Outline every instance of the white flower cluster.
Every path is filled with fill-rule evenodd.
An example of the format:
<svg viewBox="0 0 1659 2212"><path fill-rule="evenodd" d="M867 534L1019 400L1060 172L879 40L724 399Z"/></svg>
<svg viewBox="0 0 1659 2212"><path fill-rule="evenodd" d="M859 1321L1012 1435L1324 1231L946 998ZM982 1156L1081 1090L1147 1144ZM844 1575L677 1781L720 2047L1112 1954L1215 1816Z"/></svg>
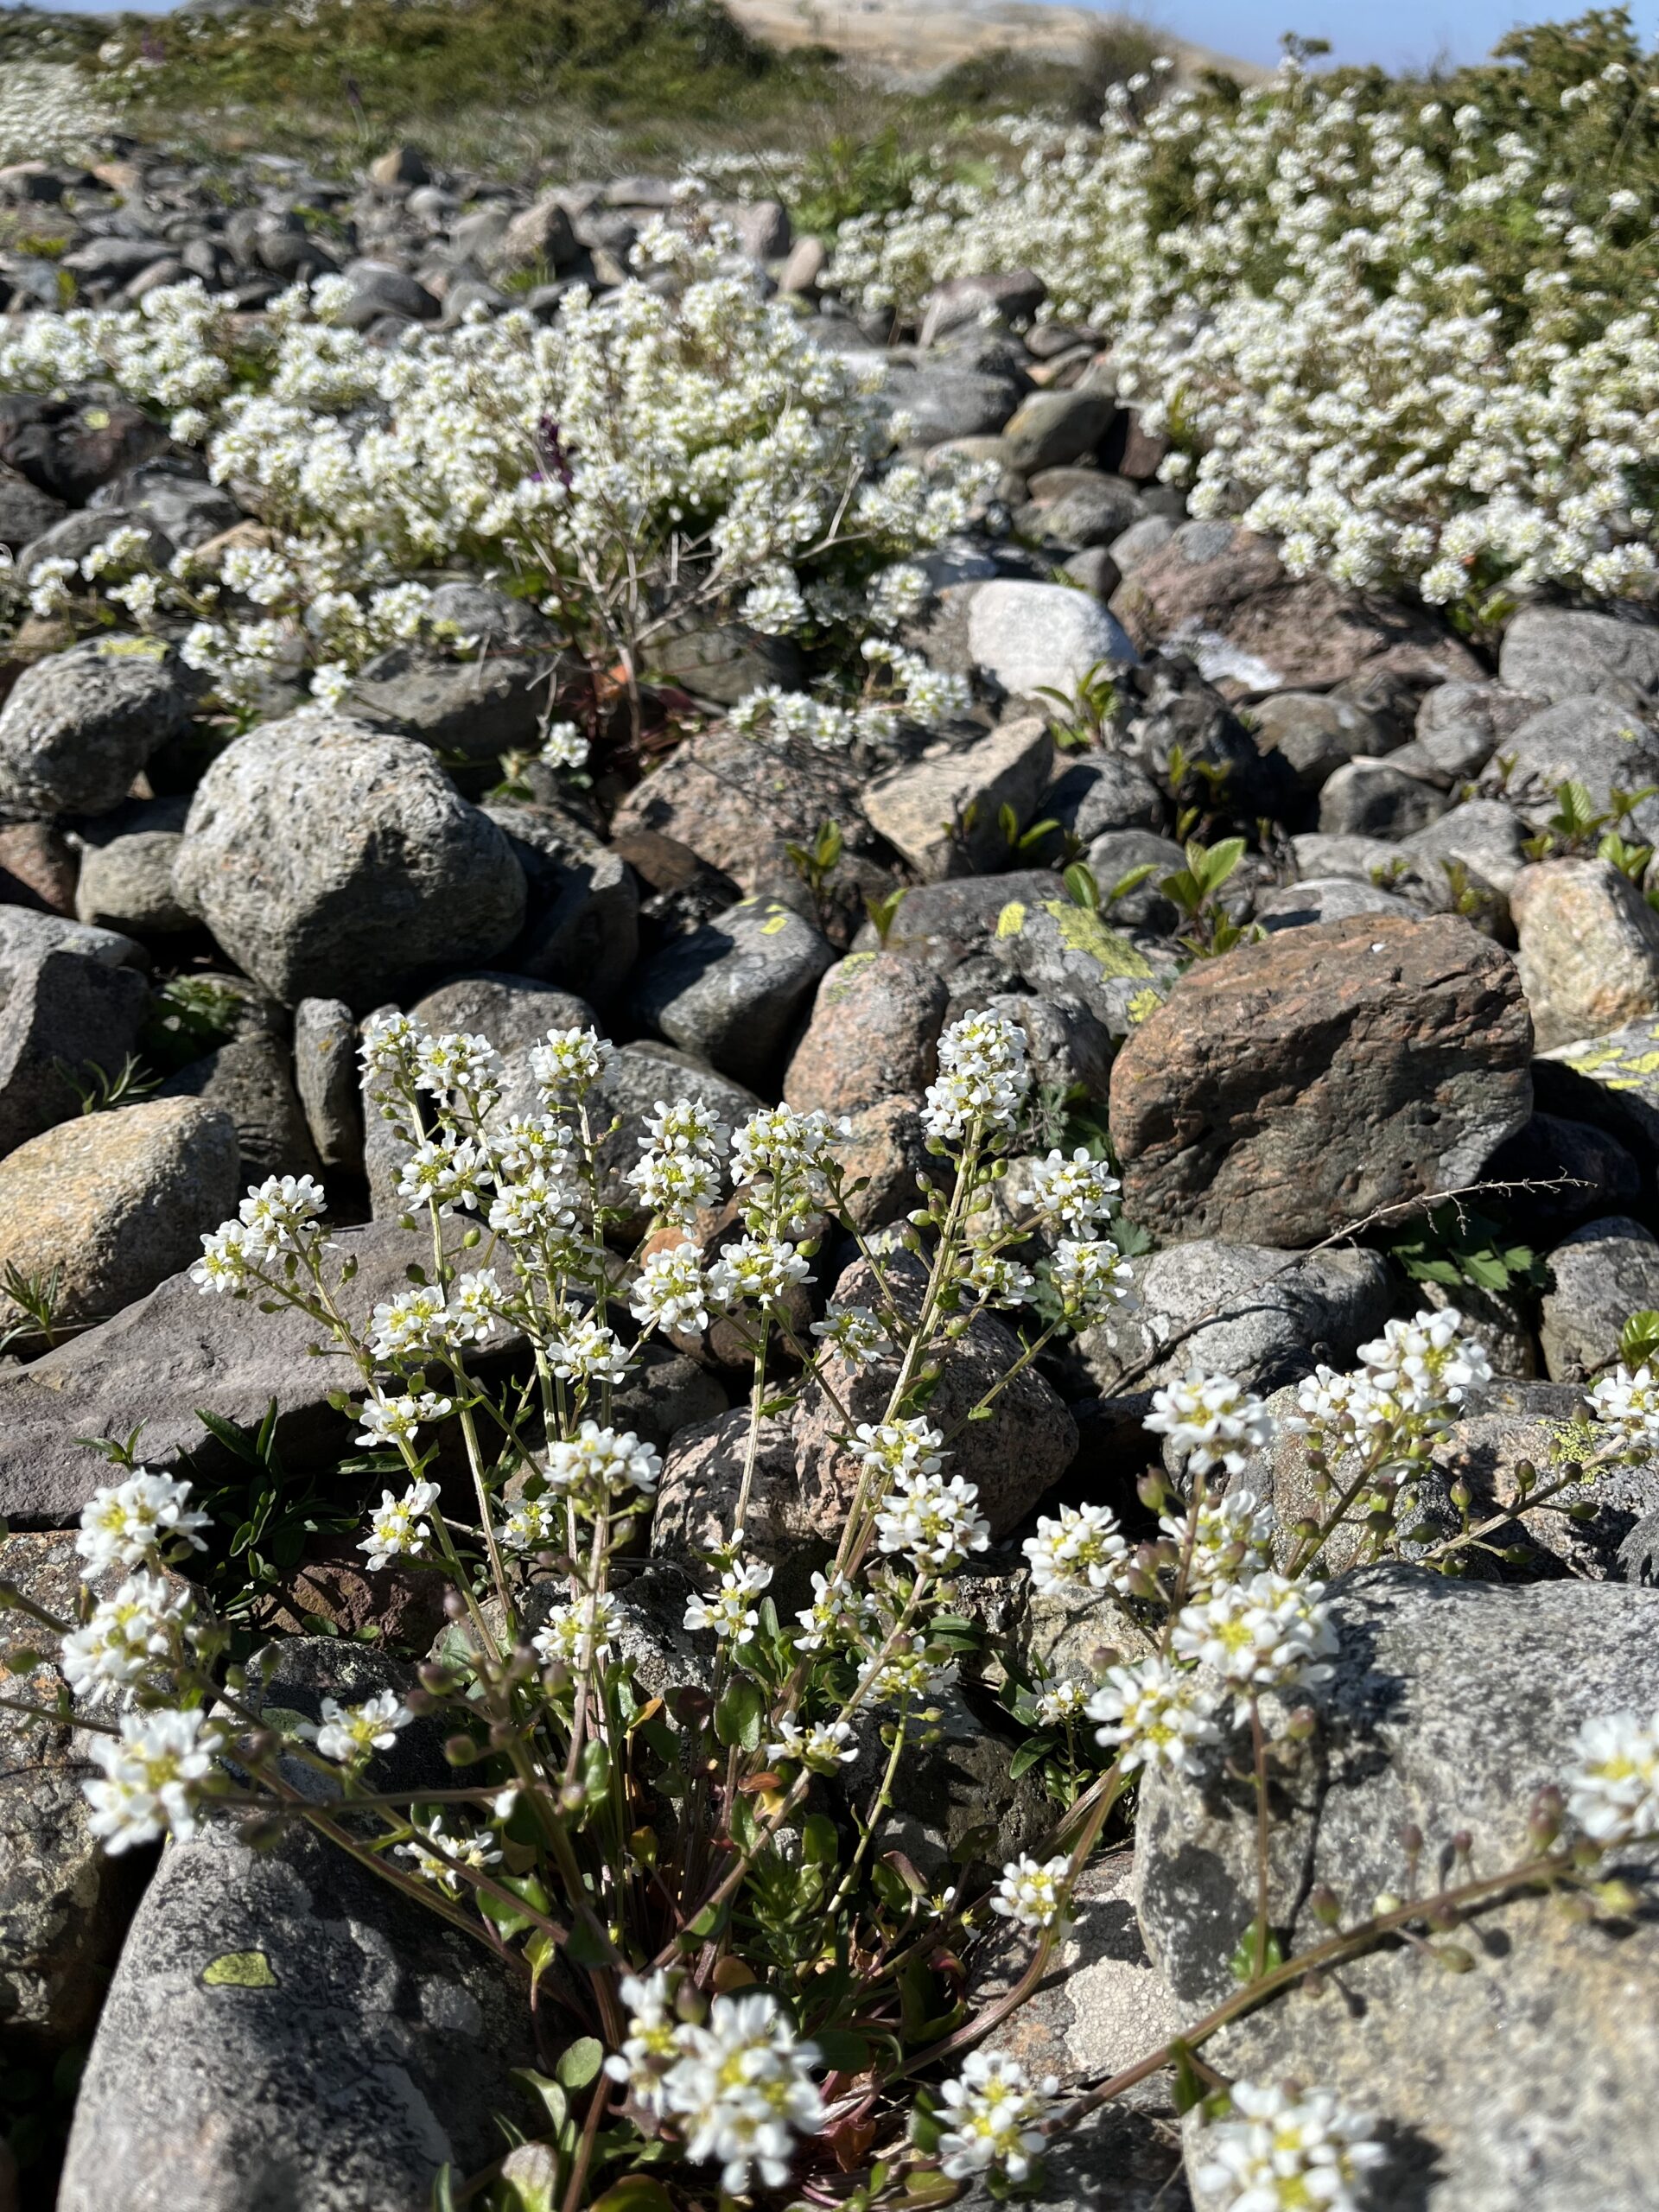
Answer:
<svg viewBox="0 0 1659 2212"><path fill-rule="evenodd" d="M926 1088L923 1121L928 1136L943 1142L961 1142L974 1128L990 1138L1011 1135L1029 1089L1025 1034L1017 1025L992 1012L967 1014L946 1028L938 1044L939 1077Z"/></svg>
<svg viewBox="0 0 1659 2212"><path fill-rule="evenodd" d="M822 2062L817 2046L798 2037L770 1993L715 1996L704 2024L676 2018L669 1977L660 1970L647 1976L624 1976L619 1987L630 2015L628 2037L606 2061L606 2071L648 2110L671 2121L683 2136L690 2159L720 2165L721 2186L729 2195L745 2194L754 2173L768 2190L784 2186L796 2138L817 2133L823 2120L823 2103L811 2075Z"/></svg>
<svg viewBox="0 0 1659 2212"><path fill-rule="evenodd" d="M943 2172L952 2180L969 2180L992 2171L1016 2183L1025 2179L1046 2142L1042 2126L1058 2109L1059 2083L1057 2075L1033 2082L1018 2061L999 2051L976 2050L965 2060L960 2075L941 2085L944 2127L938 2144Z"/></svg>
<svg viewBox="0 0 1659 2212"><path fill-rule="evenodd" d="M1321 2088L1299 2090L1240 2080L1230 2086L1231 2115L1210 2126L1199 2139L1196 2183L1228 2212L1289 2212L1289 2208L1319 2208L1319 2212L1358 2212L1366 2199L1365 2176L1385 2162L1387 2152L1374 2139L1374 2123Z"/></svg>
<svg viewBox="0 0 1659 2212"><path fill-rule="evenodd" d="M1594 1841L1606 1847L1659 1834L1659 1714L1646 1716L1625 1712L1590 1720L1579 1731L1571 1748L1573 1763L1566 1777L1566 1804L1570 1818Z"/></svg>
<svg viewBox="0 0 1659 2212"><path fill-rule="evenodd" d="M1563 582L1608 596L1652 596L1659 588L1649 486L1659 445L1659 316L1643 244L1650 213L1612 185L1618 165L1579 162L1552 143L1557 119L1535 111L1495 130L1431 104L1415 113L1382 75L1325 84L1294 62L1233 104L1179 89L1156 105L1116 98L1096 133L1034 123L1012 126L1007 165L969 178L944 147L900 210L843 224L829 279L868 308L912 313L931 285L959 276L1029 267L1048 285L1047 313L1110 331L1116 385L1151 433L1173 432L1182 443L1165 473L1189 484L1194 516L1233 516L1281 539L1287 565L1356 586L1402 579L1435 601ZM1659 84L1655 60L1647 56L1610 85L1596 75L1562 97L1610 105L1606 143L1624 143ZM1637 281L1608 281L1609 259L1630 253ZM1512 275L1517 239L1531 259L1518 284ZM1179 220L1169 216L1172 190L1188 203Z"/></svg>
<svg viewBox="0 0 1659 2212"><path fill-rule="evenodd" d="M1389 1320L1382 1337L1359 1348L1360 1368L1344 1375L1322 1366L1298 1387L1298 1409L1291 1426L1327 1454L1395 1445L1403 1449L1437 1433L1491 1380L1491 1361L1457 1308L1423 1309L1412 1320Z"/></svg>
<svg viewBox="0 0 1659 2212"><path fill-rule="evenodd" d="M1243 1469L1250 1452L1265 1449L1273 1440L1275 1424L1264 1402L1229 1376L1205 1374L1194 1369L1186 1377L1155 1391L1145 1427L1153 1433L1167 1436L1173 1449L1195 1474L1204 1475L1218 1466L1235 1475Z"/></svg>

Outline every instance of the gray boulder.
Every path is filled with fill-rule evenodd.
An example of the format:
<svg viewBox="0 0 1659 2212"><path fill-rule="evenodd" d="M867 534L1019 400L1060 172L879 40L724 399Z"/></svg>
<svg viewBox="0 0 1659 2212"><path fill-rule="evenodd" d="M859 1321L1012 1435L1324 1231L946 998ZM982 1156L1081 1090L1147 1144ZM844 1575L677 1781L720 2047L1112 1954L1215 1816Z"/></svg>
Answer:
<svg viewBox="0 0 1659 2212"><path fill-rule="evenodd" d="M920 1096L937 1071L937 1046L949 999L944 982L928 968L900 954L854 953L827 971L819 983L810 1020L790 1061L782 1089L786 1102L801 1112L821 1110L833 1116L849 1114L896 1096Z"/></svg>
<svg viewBox="0 0 1659 2212"><path fill-rule="evenodd" d="M458 659L416 644L402 643L385 649L360 670L350 694L351 712L369 727L418 741L442 753L486 766L507 752L535 745L549 704L552 661L501 651L486 651L470 659Z"/></svg>
<svg viewBox="0 0 1659 2212"><path fill-rule="evenodd" d="M1052 765L1053 749L1046 723L1037 715L1007 722L960 751L944 752L893 770L868 785L861 802L866 819L925 880L935 880L994 867L1008 849L1002 810L1009 809L1022 830L1037 811Z"/></svg>
<svg viewBox="0 0 1659 2212"><path fill-rule="evenodd" d="M0 940L0 1155L78 1111L80 1102L71 1077L89 1080L94 1071L114 1077L134 1045L149 997L144 980L131 966L108 964L104 957L68 950L13 955Z"/></svg>
<svg viewBox="0 0 1659 2212"><path fill-rule="evenodd" d="M1120 755L1107 753L1056 762L1057 772L1041 801L1040 810L1085 844L1106 831L1129 829L1159 831L1164 823L1164 802L1156 787L1140 768Z"/></svg>
<svg viewBox="0 0 1659 2212"><path fill-rule="evenodd" d="M100 814L118 806L152 753L182 728L188 714L188 696L177 658L162 639L137 636L104 636L38 661L18 678L0 713L0 804L35 814Z"/></svg>
<svg viewBox="0 0 1659 2212"><path fill-rule="evenodd" d="M1506 629L1499 656L1499 676L1503 684L1551 703L1596 694L1639 706L1659 701L1659 628L1594 612L1541 606L1521 609Z"/></svg>
<svg viewBox="0 0 1659 2212"><path fill-rule="evenodd" d="M1088 594L1065 586L998 578L980 585L973 593L968 613L968 648L974 664L1008 696L1027 696L1046 688L1074 696L1079 683L1097 664L1133 664L1139 654L1116 618Z"/></svg>
<svg viewBox="0 0 1659 2212"><path fill-rule="evenodd" d="M1298 882L1262 893L1255 902L1255 919L1269 933L1370 913L1412 914L1413 909L1407 900L1376 884L1339 876Z"/></svg>
<svg viewBox="0 0 1659 2212"><path fill-rule="evenodd" d="M524 930L505 957L515 971L574 989L601 1009L612 1002L626 982L639 952L639 891L632 870L622 858L550 809L486 804L485 810L504 832L524 873L529 890L529 915Z"/></svg>
<svg viewBox="0 0 1659 2212"><path fill-rule="evenodd" d="M175 934L194 926L195 918L177 901L172 876L182 836L175 830L149 830L118 836L101 846L88 847L83 855L75 898L76 915L86 923L138 937Z"/></svg>
<svg viewBox="0 0 1659 2212"><path fill-rule="evenodd" d="M1392 760L1356 759L1337 768L1325 783L1320 793L1319 823L1322 834L1357 834L1397 839L1423 828L1446 810L1447 798L1434 785L1405 772Z"/></svg>
<svg viewBox="0 0 1659 2212"><path fill-rule="evenodd" d="M443 963L451 966L488 958L512 941L523 922L524 874L497 825L459 797L425 747L342 719L302 715L258 727L234 741L207 770L193 801L175 874L181 899L205 920L220 944L246 971L288 1004L307 995L338 996L359 1009L375 1004L395 982Z"/></svg>
<svg viewBox="0 0 1659 2212"><path fill-rule="evenodd" d="M1474 878L1495 890L1505 902L1517 874L1527 863L1525 848L1528 829L1514 809L1500 800L1476 798L1465 801L1402 840L1401 850L1419 868L1440 875L1447 861L1460 865Z"/></svg>
<svg viewBox="0 0 1659 2212"><path fill-rule="evenodd" d="M1376 756L1389 750L1387 724L1354 703L1326 694L1286 691L1270 695L1255 703L1250 716L1259 747L1278 753L1288 766L1300 790L1317 792L1340 769L1360 756Z"/></svg>
<svg viewBox="0 0 1659 2212"><path fill-rule="evenodd" d="M764 1077L773 1067L807 995L836 957L828 943L811 924L775 899L745 901L688 937L671 942L646 963L635 987L634 1004L640 1019L670 1042L702 1056L719 1071L745 1083Z"/></svg>
<svg viewBox="0 0 1659 2212"><path fill-rule="evenodd" d="M296 1084L313 1142L322 1166L360 1170L363 1160L363 1118L359 1094L357 1023L343 1001L310 998L301 1000L294 1012L294 1064Z"/></svg>
<svg viewBox="0 0 1659 2212"><path fill-rule="evenodd" d="M1659 783L1659 734L1632 709L1610 696L1572 696L1529 718L1504 741L1501 766L1496 760L1483 777L1483 785L1501 785L1502 795L1536 826L1541 826L1557 810L1557 788L1570 779L1584 785L1597 811L1606 811L1614 789L1630 793ZM1630 819L1644 838L1659 835L1659 798L1648 798L1636 807ZM1630 634L1659 638L1659 632Z"/></svg>
<svg viewBox="0 0 1659 2212"><path fill-rule="evenodd" d="M1165 1383L1193 1368L1235 1375L1262 1393L1312 1372L1317 1363L1346 1367L1359 1343L1378 1332L1389 1316L1390 1289L1388 1266L1380 1254L1354 1247L1303 1255L1268 1248L1202 1240L1169 1247L1140 1265L1135 1290L1113 1323L1090 1330L1078 1341L1091 1376L1109 1396L1126 1368L1154 1358L1143 1386Z"/></svg>
<svg viewBox="0 0 1659 2212"><path fill-rule="evenodd" d="M1512 882L1510 904L1518 938L1517 963L1541 1050L1604 1033L1659 1012L1659 917L1629 877L1608 861L1596 859L1544 861L1522 869Z"/></svg>
<svg viewBox="0 0 1659 2212"><path fill-rule="evenodd" d="M146 970L149 957L141 944L124 933L49 912L36 912L22 906L0 906L0 969L15 969L38 963L49 953L70 953L111 969L126 966Z"/></svg>
<svg viewBox="0 0 1659 2212"><path fill-rule="evenodd" d="M1659 1935L1645 1911L1622 1921L1570 1918L1550 1897L1526 1894L1492 1904L1456 1935L1470 1967L1448 1974L1411 1945L1386 1946L1344 1965L1320 1992L1266 2005L1205 2043L1205 2058L1226 2076L1318 2083L1382 2121L1390 2158L1370 2178L1367 2201L1383 2212L1510 2212L1517 2205L1634 2212L1650 2202L1659 2078ZM1322 1936L1307 1901L1314 1885L1328 1885L1351 1923L1381 1893L1410 1894L1402 1827L1411 1823L1425 1838L1419 1885L1432 1886L1459 1831L1471 1835L1473 1873L1494 1874L1527 1855L1527 1813L1537 1789L1561 1780L1575 1730L1595 1716L1659 1705L1659 1592L1567 1581L1510 1589L1449 1581L1396 1566L1357 1574L1339 1588L1334 1611L1340 1642L1332 1681L1312 1694L1322 1726L1276 1771L1269 1912L1288 1955L1310 1948ZM1137 1899L1142 1930L1184 2019L1196 2019L1236 1989L1228 1961L1255 1911L1254 1791L1214 1766L1198 1778L1150 1777L1143 1786L1136 1837ZM1654 1869L1652 1846L1618 1853L1621 1870L1640 1879ZM1189 2160L1203 2158L1202 2122L1189 2120Z"/></svg>
<svg viewBox="0 0 1659 2212"><path fill-rule="evenodd" d="M1116 411L1115 401L1105 392L1082 387L1038 391L1025 399L1001 430L1009 448L1011 466L1022 472L1039 471L1070 463L1093 451L1101 442Z"/></svg>
<svg viewBox="0 0 1659 2212"><path fill-rule="evenodd" d="M1619 1333L1631 1313L1659 1308L1659 1241L1636 1219L1615 1215L1590 1222L1576 1230L1547 1255L1553 1287L1542 1299L1541 1338L1548 1374L1559 1382L1578 1382L1595 1376L1618 1361Z"/></svg>
<svg viewBox="0 0 1659 2212"><path fill-rule="evenodd" d="M292 1059L287 1044L267 1033L235 1039L184 1067L161 1087L160 1097L198 1099L225 1115L233 1126L239 1157L238 1181L241 1185L261 1181L269 1176L316 1174L321 1166L294 1082Z"/></svg>
<svg viewBox="0 0 1659 2212"><path fill-rule="evenodd" d="M130 1934L83 2079L59 2200L62 2212L142 2212L164 2175L168 2202L192 2212L226 2212L258 2203L275 2212L404 2212L425 2202L442 2165L470 2171L499 2153L492 2111L502 2105L509 2069L536 2059L523 1984L478 1944L297 1823L264 1853L248 1848L232 1820L219 1818L191 1842L169 1847ZM251 1700L318 1718L325 1692L348 1701L414 1683L411 1671L359 1645L302 1638L280 1648L280 1662ZM416 1728L373 1770L383 1788L439 1786L449 1779L432 1730Z"/></svg>

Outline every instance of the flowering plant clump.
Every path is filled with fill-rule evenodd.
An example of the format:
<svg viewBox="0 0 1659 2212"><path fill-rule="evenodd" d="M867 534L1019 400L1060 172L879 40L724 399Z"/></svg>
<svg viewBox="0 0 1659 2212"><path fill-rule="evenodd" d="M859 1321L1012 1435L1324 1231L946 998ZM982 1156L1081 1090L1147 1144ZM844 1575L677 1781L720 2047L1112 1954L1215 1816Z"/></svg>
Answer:
<svg viewBox="0 0 1659 2212"><path fill-rule="evenodd" d="M1453 1312L1390 1325L1352 1376L1310 1382L1301 1419L1330 1471L1318 1516L1284 1531L1240 1478L1275 1434L1268 1408L1231 1376L1194 1374L1160 1390L1148 1425L1172 1468L1142 1485L1158 1533L1135 1542L1104 1505L1060 1506L1024 1544L1032 1587L1132 1617L1147 1656L1093 1678L1052 1676L1026 1716L1067 1739L1051 1840L934 1895L902 1855L877 1849L906 1749L928 1738L971 1638L953 1580L989 1544L993 1514L952 1457L957 1437L1061 1332L1097 1321L1130 1291L1105 1169L1060 1154L1008 1173L1031 1080L1023 1033L988 1011L947 1030L925 1115L938 1168L897 1234L864 1236L828 1119L767 1106L733 1129L696 1096L658 1102L629 1166L616 1167L602 1037L555 1030L527 1056L537 1095L508 1106L507 1071L488 1041L381 1015L365 1031L364 1069L403 1158L409 1287L352 1319L353 1262L328 1233L326 1192L308 1176L268 1179L203 1243L199 1291L303 1314L348 1379L338 1399L391 1472L359 1541L369 1571L442 1577L451 1625L405 1685L321 1702L312 1720L262 1705L258 1663L226 1664L229 1633L187 1579L207 1523L185 1479L129 1465L87 1504L77 1542L92 1587L66 1620L8 1588L4 1600L49 1633L92 1749L92 1824L111 1853L229 1821L266 1840L306 1825L488 1949L517 1976L582 2113L548 2141L563 2204L587 2204L637 2164L667 2172L690 2204L793 2187L810 2198L855 2173L869 2207L982 2176L1000 2193L1031 2179L1051 2138L1117 2089L1065 2094L987 2038L1042 1978L1073 1918L1077 1885L1127 1784L1160 1771L1252 1775L1265 1836L1272 1769L1318 1726L1310 1703L1336 1655L1332 1609L1314 1567L1344 1524L1381 1544L1437 1428L1485 1379L1478 1347ZM702 1653L700 1681L664 1698L645 1694L629 1657L654 1633L631 1583L628 1555L665 1484L661 1455L624 1421L618 1397L658 1344L716 1324L747 1347L753 1386L736 1494L671 1624ZM1377 2155L1365 2120L1326 2095L1235 2082L1203 2145L1224 2202L1351 2202ZM791 1618L751 1538L763 1426L806 1391L831 1410L845 1476L839 1541ZM1659 1822L1654 1722L1615 1714L1563 1750L1567 1842L1530 1847L1516 1884L1587 1882L1597 1853ZM982 1302L988 1269L1020 1254L1026 1343L961 1419L938 1418L936 1383ZM1260 1916L1246 1943L1239 1994L1139 2068L1184 2064L1204 2038L1324 1955L1282 1961L1268 1920L1264 1856ZM377 1764L415 1719L440 1723L453 1783L386 1789ZM829 1235L856 1241L870 1300L804 1319ZM1014 1994L980 2006L958 1964L994 1932L1025 1950ZM1612 1459L1630 1456L1640 1379L1621 1373L1593 1393ZM1459 1910L1456 1887L1342 1931L1344 1956L1432 1912L1436 1930ZM881 1363L878 1418L855 1421L836 1378ZM1103 1256L1084 1289L1057 1256L1080 1240ZM1484 1525L1465 1516L1437 1554L1452 1565ZM467 2193L509 2212L488 2174Z"/></svg>
<svg viewBox="0 0 1659 2212"><path fill-rule="evenodd" d="M777 743L798 736L822 747L888 735L902 721L932 728L963 710L966 688L903 649L893 633L931 595L914 559L965 524L984 472L892 466L880 365L860 366L817 345L788 309L767 301L729 233L698 213L690 181L679 215L651 221L632 253L639 276L599 298L576 290L544 325L522 309L410 336L388 352L338 321L352 287L337 276L296 286L271 302L254 328L194 283L157 288L137 308L33 314L0 347L0 385L51 391L99 381L167 416L175 438L203 448L214 480L232 481L265 537L204 562L188 548L157 569L142 531L124 527L79 560L39 563L29 580L34 613L181 631L182 655L232 709L248 712L274 675L302 678L324 704L339 704L359 667L385 646L413 640L464 657L491 643L443 615L436 583L462 569L495 579L543 616L548 759L579 767L602 706L620 695L639 727L641 681L679 632L734 622L804 647L817 689L761 689L739 707L738 725ZM559 707L559 686L588 728Z"/></svg>
<svg viewBox="0 0 1659 2212"><path fill-rule="evenodd" d="M1659 594L1652 525L1659 454L1659 318L1656 310L1655 149L1659 147L1659 59L1643 51L1625 11L1598 10L1574 24L1513 33L1492 65L1426 85L1354 70L1315 79L1298 56L1257 87L1116 88L1097 133L1033 120L1011 126L1007 167L967 175L944 153L918 173L906 206L842 225L831 277L867 307L909 316L941 279L1026 267L1048 286L1047 313L1110 332L1117 392L1175 445L1165 474L1189 486L1193 516L1234 516L1281 539L1287 564L1354 585L1394 581L1478 613L1505 594L1556 581L1615 597Z"/></svg>

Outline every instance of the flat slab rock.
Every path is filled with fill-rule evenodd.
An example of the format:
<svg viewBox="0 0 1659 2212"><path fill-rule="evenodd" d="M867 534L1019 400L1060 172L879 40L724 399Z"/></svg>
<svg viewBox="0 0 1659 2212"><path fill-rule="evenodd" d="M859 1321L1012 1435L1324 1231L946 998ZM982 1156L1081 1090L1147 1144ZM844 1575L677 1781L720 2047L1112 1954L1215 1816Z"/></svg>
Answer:
<svg viewBox="0 0 1659 2212"><path fill-rule="evenodd" d="M1652 2206L1659 2152L1659 1923L1649 1904L1619 1922L1573 1923L1549 1898L1529 1895L1494 1906L1467 1924L1458 1940L1474 1961L1468 1971L1447 1974L1408 1946L1382 1949L1344 1966L1319 1994L1268 2004L1207 2043L1205 2057L1226 2076L1318 2083L1379 2118L1389 2153L1364 2199L1375 2212L1632 2212ZM1380 1891L1407 1892L1401 1826L1414 1821L1426 1838L1421 1879L1432 1881L1457 1830L1470 1832L1474 1874L1497 1873L1525 1853L1528 1811L1536 1789L1561 1778L1575 1731L1593 1716L1659 1706L1659 1592L1573 1581L1506 1588L1452 1581L1398 1565L1357 1574L1338 1587L1335 1611L1341 1642L1333 1681L1313 1695L1323 1725L1277 1787L1269 1910L1292 1955L1318 1937L1306 1900L1316 1883L1336 1888L1351 1920ZM1208 1780L1149 1777L1143 1786L1136 1840L1137 1901L1143 1932L1185 2019L1193 2021L1234 1989L1228 1961L1255 1911L1254 1791L1213 1770ZM1621 1873L1649 1883L1659 1855L1651 1846L1618 1853ZM1203 2156L1196 2115L1187 2143L1190 2164ZM1203 2212L1221 2212L1217 2202L1196 2191Z"/></svg>
<svg viewBox="0 0 1659 2212"><path fill-rule="evenodd" d="M1194 967L1128 1039L1112 1071L1109 1124L1122 1166L1125 1211L1166 1242L1202 1237L1300 1249L1387 1203L1472 1182L1497 1146L1524 1126L1532 1110L1531 1024L1513 960L1459 918L1363 915L1297 929Z"/></svg>
<svg viewBox="0 0 1659 2212"><path fill-rule="evenodd" d="M25 1527L67 1527L109 1473L105 1461L79 1442L83 1437L125 1436L141 1418L140 1458L153 1467L165 1467L206 1440L195 1409L206 1408L243 1424L256 1423L274 1396L285 1450L302 1451L349 1434L327 1402L329 1391L352 1385L353 1374L341 1357L310 1357L307 1350L319 1334L315 1325L292 1311L264 1314L253 1301L200 1294L185 1271L170 1277L145 1299L23 1368L0 1373L0 1514ZM336 1233L340 1255L354 1255L359 1269L347 1293L347 1310L359 1318L406 1286L405 1267L418 1253L417 1241L390 1222Z"/></svg>

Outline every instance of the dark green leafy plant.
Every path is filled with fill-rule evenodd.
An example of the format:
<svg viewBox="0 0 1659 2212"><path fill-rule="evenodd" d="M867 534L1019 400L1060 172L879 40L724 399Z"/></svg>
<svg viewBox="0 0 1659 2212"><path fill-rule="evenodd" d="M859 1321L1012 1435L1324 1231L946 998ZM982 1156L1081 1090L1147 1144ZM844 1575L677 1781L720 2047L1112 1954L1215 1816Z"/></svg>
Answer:
<svg viewBox="0 0 1659 2212"><path fill-rule="evenodd" d="M1530 1245L1517 1240L1492 1216L1469 1205L1447 1204L1412 1223L1408 1229L1387 1238L1388 1249L1409 1280L1435 1283L1454 1290L1466 1285L1498 1294L1535 1293L1548 1286L1548 1268Z"/></svg>

